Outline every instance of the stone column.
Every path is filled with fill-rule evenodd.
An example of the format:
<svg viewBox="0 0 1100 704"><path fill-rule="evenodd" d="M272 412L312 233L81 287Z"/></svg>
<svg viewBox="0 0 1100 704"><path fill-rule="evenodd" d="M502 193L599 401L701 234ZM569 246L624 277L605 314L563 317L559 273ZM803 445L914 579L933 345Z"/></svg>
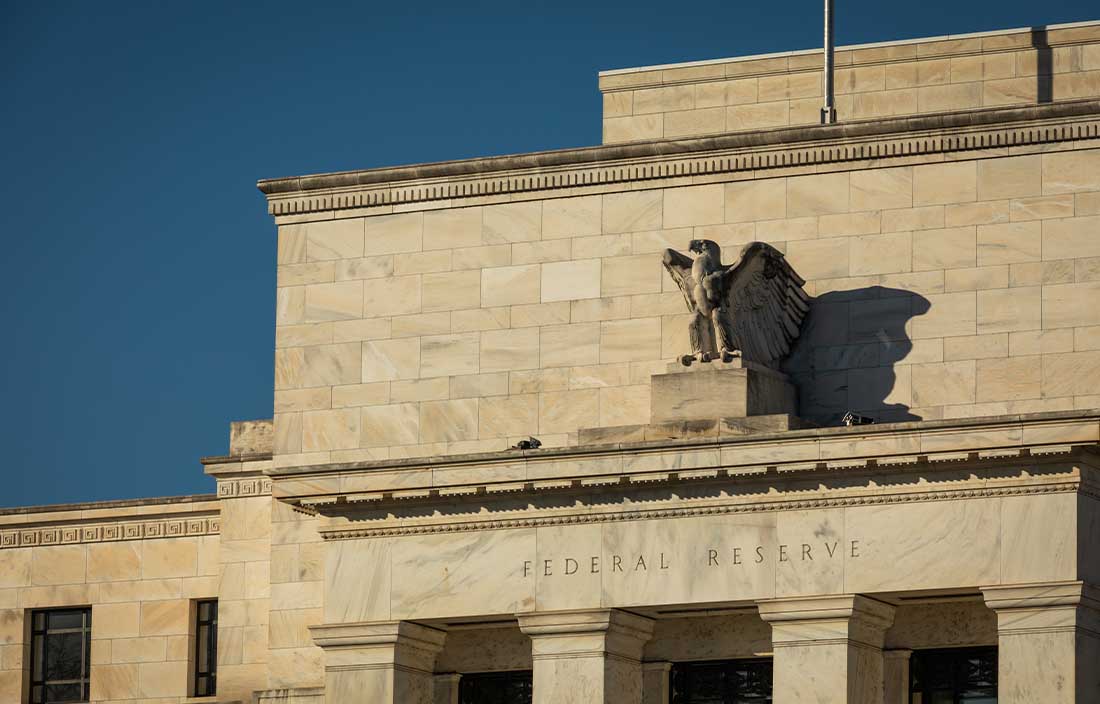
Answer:
<svg viewBox="0 0 1100 704"><path fill-rule="evenodd" d="M883 650L884 664L884 704L908 704L910 692L910 658L913 651L906 649Z"/></svg>
<svg viewBox="0 0 1100 704"><path fill-rule="evenodd" d="M670 678L671 662L644 662L643 667L643 704L669 704L670 696Z"/></svg>
<svg viewBox="0 0 1100 704"><path fill-rule="evenodd" d="M329 624L309 627L315 641L325 652L325 700L331 704L360 701L382 704L434 704L433 670L436 657L443 647L446 632L405 621L396 622Z"/></svg>
<svg viewBox="0 0 1100 704"><path fill-rule="evenodd" d="M459 700L459 688L462 675L459 673L445 673L434 675L434 700L435 704L458 704Z"/></svg>
<svg viewBox="0 0 1100 704"><path fill-rule="evenodd" d="M990 587L982 589L986 604L996 612L998 628L998 701L1002 704L1019 704L1042 701L1046 704L1100 704L1100 588L1079 581L1067 582Z"/></svg>
<svg viewBox="0 0 1100 704"><path fill-rule="evenodd" d="M520 629L532 639L533 681L533 704L641 704L643 683L641 659L643 646L653 634L653 620L623 611L603 610L523 614L518 617Z"/></svg>
<svg viewBox="0 0 1100 704"><path fill-rule="evenodd" d="M771 624L774 656L773 699L774 704L797 704L810 701L820 704L881 704L884 698L883 675L883 647L885 631L893 622L894 607L862 595L840 595L835 596L804 598L788 598L757 602L763 619Z"/></svg>

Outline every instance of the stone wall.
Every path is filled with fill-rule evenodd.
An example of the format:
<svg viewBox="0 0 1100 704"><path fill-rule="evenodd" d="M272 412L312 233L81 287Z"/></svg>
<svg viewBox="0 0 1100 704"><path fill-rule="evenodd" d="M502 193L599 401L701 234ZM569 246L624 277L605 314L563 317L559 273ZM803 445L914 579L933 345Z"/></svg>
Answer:
<svg viewBox="0 0 1100 704"><path fill-rule="evenodd" d="M1016 30L838 48L836 52L835 96L838 119L845 121L1001 106L1043 103L1100 96L1100 22L1026 30ZM822 52L818 50L604 72L600 76L600 89L603 94L603 143L664 139L802 125L818 124L822 103Z"/></svg>
<svg viewBox="0 0 1100 704"><path fill-rule="evenodd" d="M208 496L192 500L118 502L118 506L92 504L64 510L16 511L0 513L0 532L5 542L0 548L0 701L22 702L29 631L26 617L32 609L88 606L92 607L91 700L180 702L189 695L189 665L194 656L192 601L219 596L218 503Z"/></svg>
<svg viewBox="0 0 1100 704"><path fill-rule="evenodd" d="M832 423L846 410L864 412L879 420L956 417L1100 406L1100 309L1090 304L1100 291L1100 149L1089 139L1026 147L999 147L669 179L663 187L631 183L322 212L280 218L275 404L276 464L307 464L505 449L523 436L536 435L547 446L572 444L579 428L648 422L650 377L687 348L684 302L659 262L663 247L685 250L692 238L710 238L722 244L727 263L751 239L765 240L785 252L816 301L789 367L800 388L802 416Z"/></svg>

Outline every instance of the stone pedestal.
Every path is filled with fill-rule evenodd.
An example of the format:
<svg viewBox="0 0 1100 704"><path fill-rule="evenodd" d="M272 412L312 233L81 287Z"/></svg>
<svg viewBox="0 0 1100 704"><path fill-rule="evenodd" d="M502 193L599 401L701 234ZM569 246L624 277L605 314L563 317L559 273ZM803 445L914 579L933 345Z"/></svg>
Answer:
<svg viewBox="0 0 1100 704"><path fill-rule="evenodd" d="M782 414L797 415L797 392L785 374L736 358L731 362L696 363L688 367L675 363L670 364L666 374L656 374L651 377L651 424L679 421Z"/></svg>
<svg viewBox="0 0 1100 704"><path fill-rule="evenodd" d="M996 612L998 627L998 700L1001 704L1021 704L1040 701L1046 704L1100 704L1100 589L1085 583L1076 581L986 588L982 590L987 605Z"/></svg>
<svg viewBox="0 0 1100 704"><path fill-rule="evenodd" d="M836 596L769 600L757 603L762 618L772 625L774 659L773 672L773 703L778 704L800 704L807 701L822 704L881 704L884 699L884 666L882 649L886 630L893 622L894 607L857 594Z"/></svg>
<svg viewBox="0 0 1100 704"><path fill-rule="evenodd" d="M433 672L435 659L443 646L446 632L405 621L375 623L330 624L310 627L314 642L325 651L325 695L328 702L368 702L380 704L434 704Z"/></svg>
<svg viewBox="0 0 1100 704"><path fill-rule="evenodd" d="M643 646L653 634L653 620L618 610L586 610L582 611L527 614L518 616L520 629L531 638L532 646L534 704L642 704L643 678L641 659Z"/></svg>

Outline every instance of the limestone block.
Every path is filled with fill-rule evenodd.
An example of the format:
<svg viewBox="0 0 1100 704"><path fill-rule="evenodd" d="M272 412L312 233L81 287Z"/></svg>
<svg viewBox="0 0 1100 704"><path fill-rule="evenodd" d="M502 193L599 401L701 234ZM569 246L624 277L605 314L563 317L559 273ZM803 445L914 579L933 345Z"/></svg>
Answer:
<svg viewBox="0 0 1100 704"><path fill-rule="evenodd" d="M602 209L602 233L608 234L655 230L661 229L663 221L663 190L641 190L607 194L603 196Z"/></svg>
<svg viewBox="0 0 1100 704"><path fill-rule="evenodd" d="M305 320L305 287L279 288L276 293L276 325L291 325L301 323Z"/></svg>
<svg viewBox="0 0 1100 704"><path fill-rule="evenodd" d="M429 400L443 400L449 398L450 384L450 379L445 376L440 377L390 382L390 397L393 402L398 403L413 402Z"/></svg>
<svg viewBox="0 0 1100 704"><path fill-rule="evenodd" d="M185 600L170 600L168 601L149 601L141 603L141 626L140 631L142 636L181 635L187 635L189 627L189 603Z"/></svg>
<svg viewBox="0 0 1100 704"><path fill-rule="evenodd" d="M284 326L276 327L276 347L306 346L328 344L333 342L333 325L329 323Z"/></svg>
<svg viewBox="0 0 1100 704"><path fill-rule="evenodd" d="M631 386L616 386L601 388L599 392L600 400L600 425L606 427L648 422L650 414L650 403L651 387L647 385L635 385Z"/></svg>
<svg viewBox="0 0 1100 704"><path fill-rule="evenodd" d="M949 227L955 227L1001 223L1010 221L1009 205L1013 201L1005 201L983 201L971 203L951 204L945 206L944 211L945 224Z"/></svg>
<svg viewBox="0 0 1100 704"><path fill-rule="evenodd" d="M277 287L298 286L319 283L328 283L335 280L335 262L326 261L289 265L281 265L277 267Z"/></svg>
<svg viewBox="0 0 1100 704"><path fill-rule="evenodd" d="M471 207L469 208L450 208L426 212L423 216L423 250L438 250L480 246L482 242L482 207Z"/></svg>
<svg viewBox="0 0 1100 704"><path fill-rule="evenodd" d="M1071 218L1074 214L1074 196L1070 194L1053 195L1014 199L1010 203L1010 217L1011 221L1040 220L1059 218Z"/></svg>
<svg viewBox="0 0 1100 704"><path fill-rule="evenodd" d="M1067 328L1050 330L1038 330L1018 332L1014 332L1009 335L1009 348L1011 357L1020 356L1046 354L1051 354L1074 351L1074 330Z"/></svg>
<svg viewBox="0 0 1100 704"><path fill-rule="evenodd" d="M275 413L273 418L274 438L273 452L277 455L297 454L301 452L302 423L301 412L296 413Z"/></svg>
<svg viewBox="0 0 1100 704"><path fill-rule="evenodd" d="M277 265L283 265L299 264L306 261L306 231L302 224L281 225L278 230L277 243Z"/></svg>
<svg viewBox="0 0 1100 704"><path fill-rule="evenodd" d="M849 197L850 187L848 172L833 173L791 177L787 181L787 217L813 216L834 213L846 213L849 209Z"/></svg>
<svg viewBox="0 0 1100 704"><path fill-rule="evenodd" d="M452 254L450 250L433 251L396 254L393 258L395 275L408 275L447 271L452 269Z"/></svg>
<svg viewBox="0 0 1100 704"><path fill-rule="evenodd" d="M789 105L788 101L773 101L775 102L736 105L726 108L726 123L728 131L753 130L787 126L790 122Z"/></svg>
<svg viewBox="0 0 1100 704"><path fill-rule="evenodd" d="M141 696L145 698L168 697L184 697L187 692L187 684L188 664L185 660L159 663L143 663L138 665ZM223 688L219 680L219 693Z"/></svg>
<svg viewBox="0 0 1100 704"><path fill-rule="evenodd" d="M335 410L312 411L303 413L302 452L312 452L355 448L359 446L360 422L358 409L337 409Z"/></svg>
<svg viewBox="0 0 1100 704"><path fill-rule="evenodd" d="M913 246L911 233L897 232L880 235L868 235L851 238L849 271L852 276L857 276L911 271Z"/></svg>
<svg viewBox="0 0 1100 704"><path fill-rule="evenodd" d="M361 446L368 447L413 444L419 441L419 406L415 403L404 403L361 408Z"/></svg>
<svg viewBox="0 0 1100 704"><path fill-rule="evenodd" d="M1057 260L1090 257L1100 257L1100 216L1086 216L1082 217L1049 220L1042 223L1042 259L1047 260Z"/></svg>
<svg viewBox="0 0 1100 704"><path fill-rule="evenodd" d="M362 344L361 363L361 377L346 381L342 379L335 383L367 383L415 378L419 377L421 340L417 338L369 341Z"/></svg>
<svg viewBox="0 0 1100 704"><path fill-rule="evenodd" d="M600 322L600 363L610 363L626 361L647 360L659 357L661 346L661 318L636 318L630 320Z"/></svg>
<svg viewBox="0 0 1100 704"><path fill-rule="evenodd" d="M479 369L480 353L480 333L471 332L451 335L426 336L420 339L420 377L427 377L477 373Z"/></svg>
<svg viewBox="0 0 1100 704"><path fill-rule="evenodd" d="M424 274L421 279L422 295L422 307L424 311L448 311L466 308L476 308L480 306L482 293L480 272L476 270L465 270L444 273Z"/></svg>
<svg viewBox="0 0 1100 704"><path fill-rule="evenodd" d="M547 200L543 204L542 235L544 239L565 238L600 234L602 230L602 218L603 196L582 196Z"/></svg>
<svg viewBox="0 0 1100 704"><path fill-rule="evenodd" d="M1090 193L1077 193L1074 197L1074 202L1075 214L1080 215L1095 215L1100 214L1100 192L1092 192Z"/></svg>
<svg viewBox="0 0 1100 704"><path fill-rule="evenodd" d="M1021 287L1015 288L977 291L977 333L982 334L1037 329L1042 326L1043 307L1040 287Z"/></svg>
<svg viewBox="0 0 1100 704"><path fill-rule="evenodd" d="M452 311L451 316L451 330L456 333L503 329L510 327L510 308L481 308L458 311Z"/></svg>
<svg viewBox="0 0 1100 704"><path fill-rule="evenodd" d="M1100 306L1094 304L1100 295L1100 280L1074 284L1051 285L1041 288L1043 327L1048 329L1054 328L1100 325ZM1082 305L1082 301L1091 301L1093 305Z"/></svg>
<svg viewBox="0 0 1100 704"><path fill-rule="evenodd" d="M1009 266L1001 265L1002 266L980 267L950 270L945 272L945 292L979 290L1009 287Z"/></svg>
<svg viewBox="0 0 1100 704"><path fill-rule="evenodd" d="M927 229L937 229L945 227L945 206L923 206L925 207L891 210L882 212L882 232L913 231Z"/></svg>
<svg viewBox="0 0 1100 704"><path fill-rule="evenodd" d="M725 218L727 222L738 222L784 218L787 213L787 191L785 179L766 179L729 183L725 185Z"/></svg>
<svg viewBox="0 0 1100 704"><path fill-rule="evenodd" d="M664 190L663 219L664 228L673 228L722 223L724 219L724 187L720 183Z"/></svg>
<svg viewBox="0 0 1100 704"><path fill-rule="evenodd" d="M1032 221L978 226L977 237L977 265L982 266L1037 261L1042 258L1042 222Z"/></svg>
<svg viewBox="0 0 1100 704"><path fill-rule="evenodd" d="M323 410L331 407L331 389L327 387L314 387L316 388L280 390L275 392L274 401L274 408L276 413L312 410Z"/></svg>
<svg viewBox="0 0 1100 704"><path fill-rule="evenodd" d="M689 110L695 108L693 86L689 85L677 85L637 90L633 92L633 114L638 115L642 114L666 112L678 110Z"/></svg>
<svg viewBox="0 0 1100 704"><path fill-rule="evenodd" d="M391 276L394 272L394 257L390 255L382 255L369 257L349 259L344 259L334 262L335 281L380 278Z"/></svg>
<svg viewBox="0 0 1100 704"><path fill-rule="evenodd" d="M528 201L486 206L483 209L483 221L482 240L483 244L501 244L537 240L541 237L542 207L541 201Z"/></svg>
<svg viewBox="0 0 1100 704"><path fill-rule="evenodd" d="M914 206L921 206L972 201L977 200L977 173L976 162L944 162L944 163L924 165L914 167Z"/></svg>
<svg viewBox="0 0 1100 704"><path fill-rule="evenodd" d="M425 313L393 317L390 321L390 336L396 338L443 334L451 332L451 316L449 312L444 312Z"/></svg>
<svg viewBox="0 0 1100 704"><path fill-rule="evenodd" d="M599 389L583 389L579 390L542 392L539 396L539 433L569 433L583 427L594 427L599 425Z"/></svg>
<svg viewBox="0 0 1100 704"><path fill-rule="evenodd" d="M507 265L511 264L511 244L500 244L472 247L459 248L452 251L452 267L455 271Z"/></svg>
<svg viewBox="0 0 1100 704"><path fill-rule="evenodd" d="M983 403L993 401L1006 401L1038 398L1040 394L1041 372L1042 365L1039 357L1013 357L1000 359L987 359L979 360L976 367L977 381L977 391L976 402Z"/></svg>
<svg viewBox="0 0 1100 704"><path fill-rule="evenodd" d="M389 401L389 385L386 381L368 384L361 384L333 387L331 391L332 395L332 408L354 407L384 404Z"/></svg>
<svg viewBox="0 0 1100 704"><path fill-rule="evenodd" d="M87 582L92 582L133 580L141 578L141 550L140 543L131 542L96 543L88 546Z"/></svg>
<svg viewBox="0 0 1100 704"><path fill-rule="evenodd" d="M513 265L532 264L557 261L565 261L575 257L572 252L572 240L562 239L543 240L532 242L523 242L511 244ZM587 258L594 255L579 256L575 258ZM593 256L601 256L600 253Z"/></svg>
<svg viewBox="0 0 1100 704"><path fill-rule="evenodd" d="M875 169L860 171L853 171L850 175L850 206L853 211L878 210L911 208L913 204L913 167L900 167L898 168Z"/></svg>
<svg viewBox="0 0 1100 704"><path fill-rule="evenodd" d="M913 233L913 266L914 270L950 269L976 266L976 227L971 227L926 230Z"/></svg>
<svg viewBox="0 0 1100 704"><path fill-rule="evenodd" d="M478 439L478 399L461 399L457 400L425 402L420 405L420 442L427 443Z"/></svg>
<svg viewBox="0 0 1100 704"><path fill-rule="evenodd" d="M31 572L32 552L38 551L30 548L8 548L0 551L0 588L29 586L31 582Z"/></svg>
<svg viewBox="0 0 1100 704"><path fill-rule="evenodd" d="M509 437L535 434L538 430L538 396L534 394L519 395L493 398L481 398L478 403L478 430L480 438Z"/></svg>
<svg viewBox="0 0 1100 704"><path fill-rule="evenodd" d="M566 325L550 326L541 329L540 339L540 362L542 367L565 367L599 363L600 339L600 324L595 322Z"/></svg>
<svg viewBox="0 0 1100 704"><path fill-rule="evenodd" d="M601 295L610 297L636 294L660 292L663 284L664 272L659 258L649 254L621 257L609 257L602 260L601 269Z"/></svg>
<svg viewBox="0 0 1100 704"><path fill-rule="evenodd" d="M1042 360L1042 397L1047 398L1076 395L1082 388L1095 388L1100 382L1100 351L1085 351L1044 356Z"/></svg>
<svg viewBox="0 0 1100 704"><path fill-rule="evenodd" d="M818 218L818 236L823 237L832 237L871 234L878 234L881 230L881 213L877 211L867 211L869 212L823 215Z"/></svg>
<svg viewBox="0 0 1100 704"><path fill-rule="evenodd" d="M668 138L686 137L720 133L725 131L726 125L726 110L720 107L715 108L697 109L664 113L663 137Z"/></svg>
<svg viewBox="0 0 1100 704"><path fill-rule="evenodd" d="M603 109L602 114L604 118L628 116L632 114L633 110L633 92L629 91L603 93Z"/></svg>
<svg viewBox="0 0 1100 704"><path fill-rule="evenodd" d="M570 373L568 369L562 368L551 368L509 372L509 393L518 394L565 390L569 388Z"/></svg>
<svg viewBox="0 0 1100 704"><path fill-rule="evenodd" d="M849 264L849 248L853 238L847 237L835 237L837 238L816 239L788 243L786 256L792 267L802 276L809 280L846 277L850 275Z"/></svg>
<svg viewBox="0 0 1100 704"><path fill-rule="evenodd" d="M539 264L524 264L526 265L481 269L481 305L488 307L535 303L540 302L541 282Z"/></svg>
<svg viewBox="0 0 1100 704"><path fill-rule="evenodd" d="M531 369L539 367L539 327L509 330L493 330L480 333L480 371L484 373L500 372L521 369Z"/></svg>
<svg viewBox="0 0 1100 704"><path fill-rule="evenodd" d="M337 220L315 222L284 226L285 229L300 228L304 235L305 261L349 259L364 256L364 219L342 219Z"/></svg>
<svg viewBox="0 0 1100 704"><path fill-rule="evenodd" d="M991 200L1037 196L1042 193L1042 155L1026 155L1002 158L981 160L977 164L977 196L979 200Z"/></svg>
<svg viewBox="0 0 1100 704"><path fill-rule="evenodd" d="M605 257L624 256L633 253L633 235L629 233L595 236L575 238L571 240L573 258L582 259Z"/></svg>
<svg viewBox="0 0 1100 704"><path fill-rule="evenodd" d="M853 103L852 118L861 119L913 114L918 112L917 92L910 90L892 90L888 91L864 93L853 96Z"/></svg>
<svg viewBox="0 0 1100 704"><path fill-rule="evenodd" d="M93 621L97 638L111 639L118 638L133 638L141 635L141 605L137 602L98 604L93 605Z"/></svg>
<svg viewBox="0 0 1100 704"><path fill-rule="evenodd" d="M305 296L303 322L314 322L353 319L362 317L364 304L363 281L347 281L336 283L314 284L305 287Z"/></svg>
<svg viewBox="0 0 1100 704"><path fill-rule="evenodd" d="M1100 149L1078 151L1052 152L1042 154L1042 174L1043 194L1053 194L1100 190Z"/></svg>
<svg viewBox="0 0 1100 704"><path fill-rule="evenodd" d="M728 364L711 363L675 368L675 363L671 364L668 373L654 375L651 380L652 392L650 423L788 413L794 414L797 410L795 389L782 374L738 360Z"/></svg>
<svg viewBox="0 0 1100 704"><path fill-rule="evenodd" d="M920 407L971 403L975 403L976 383L975 361L969 360L948 362L933 364L915 364L912 368L912 404Z"/></svg>
<svg viewBox="0 0 1100 704"><path fill-rule="evenodd" d="M391 336L392 327L389 319L374 319L331 322L332 330L332 342L339 343L368 340L383 339Z"/></svg>
<svg viewBox="0 0 1100 704"><path fill-rule="evenodd" d="M564 262L558 262L542 264L541 283L541 302L549 302L601 297L601 260L597 259Z"/></svg>
<svg viewBox="0 0 1100 704"><path fill-rule="evenodd" d="M644 115L604 119L603 124L603 143L607 144L661 138L663 134L663 114Z"/></svg>
<svg viewBox="0 0 1100 704"><path fill-rule="evenodd" d="M499 373L455 376L450 379L450 398L458 398L499 396L508 394L508 374L503 372Z"/></svg>
<svg viewBox="0 0 1100 704"><path fill-rule="evenodd" d="M136 699L141 696L139 684L139 673L137 664L93 664L90 674L90 697L92 701L110 701Z"/></svg>
<svg viewBox="0 0 1100 704"><path fill-rule="evenodd" d="M34 549L31 564L31 584L38 586L84 583L86 575L86 555L84 546L42 546Z"/></svg>
<svg viewBox="0 0 1100 704"><path fill-rule="evenodd" d="M982 98L982 82L977 82L935 86L918 87L917 92L918 107L920 112L936 112L959 111L980 107Z"/></svg>
<svg viewBox="0 0 1100 704"><path fill-rule="evenodd" d="M364 218L365 238L363 254L367 256L422 251L424 213L414 212Z"/></svg>
<svg viewBox="0 0 1100 704"><path fill-rule="evenodd" d="M417 313L421 311L422 296L420 276L404 276L365 280L361 282L354 282L361 286L363 301L360 309L365 317L374 317Z"/></svg>

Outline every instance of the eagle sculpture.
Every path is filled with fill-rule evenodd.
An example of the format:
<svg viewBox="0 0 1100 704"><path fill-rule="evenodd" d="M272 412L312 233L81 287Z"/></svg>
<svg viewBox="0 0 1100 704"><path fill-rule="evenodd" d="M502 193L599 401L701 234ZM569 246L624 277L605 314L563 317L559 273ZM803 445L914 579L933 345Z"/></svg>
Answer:
<svg viewBox="0 0 1100 704"><path fill-rule="evenodd" d="M692 354L682 356L679 361L687 367L696 361L705 362L717 359L729 362L738 357L774 368L789 354L793 343L799 336L801 324L808 310L808 298L802 287L805 282L792 269L781 252L764 242L752 242L743 247L738 260L729 266L721 264L721 250L717 243L706 239L690 241L689 251L697 254L695 259L671 249L665 249L663 264L682 292L692 317L689 326Z"/></svg>

